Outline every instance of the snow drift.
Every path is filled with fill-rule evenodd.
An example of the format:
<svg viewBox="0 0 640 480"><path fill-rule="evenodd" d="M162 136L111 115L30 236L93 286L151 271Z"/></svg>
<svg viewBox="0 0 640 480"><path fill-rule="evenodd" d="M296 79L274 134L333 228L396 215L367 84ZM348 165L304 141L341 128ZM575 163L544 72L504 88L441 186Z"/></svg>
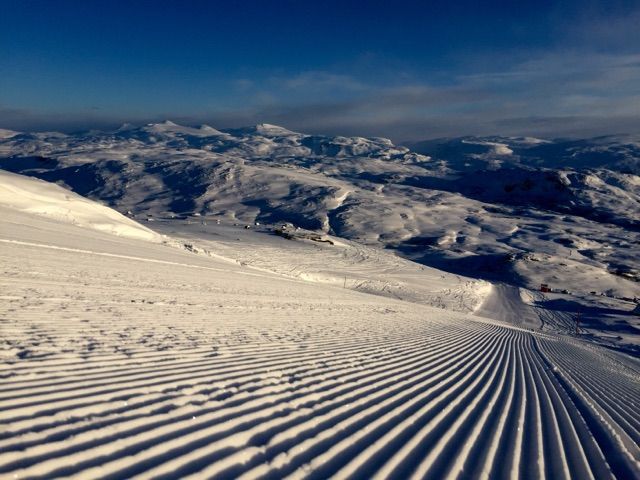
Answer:
<svg viewBox="0 0 640 480"><path fill-rule="evenodd" d="M14 174L0 170L0 207L31 214L45 216L59 221L93 229L119 236L157 242L161 241L161 236L112 209L82 197L57 185L36 179Z"/></svg>

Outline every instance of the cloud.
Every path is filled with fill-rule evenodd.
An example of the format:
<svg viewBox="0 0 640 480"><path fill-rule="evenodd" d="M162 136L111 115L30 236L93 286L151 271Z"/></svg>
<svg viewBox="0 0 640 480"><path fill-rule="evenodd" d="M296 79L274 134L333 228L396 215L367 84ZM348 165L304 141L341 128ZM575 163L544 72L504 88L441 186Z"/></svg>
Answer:
<svg viewBox="0 0 640 480"><path fill-rule="evenodd" d="M241 78L234 80L232 83L234 88L240 91L245 91L249 90L255 86L253 81L249 79L245 78Z"/></svg>
<svg viewBox="0 0 640 480"><path fill-rule="evenodd" d="M333 73L324 71L306 71L290 77L273 77L269 79L270 84L279 85L288 90L294 90L301 91L305 93L339 89L349 91L366 91L371 87L349 75Z"/></svg>
<svg viewBox="0 0 640 480"><path fill-rule="evenodd" d="M388 136L396 140L406 140L455 135L478 134L540 135L553 137L580 136L637 131L640 115L640 54L617 54L595 53L588 55L572 50L539 54L501 70L457 74L447 85L420 83L393 85L378 85L346 80L345 76L336 77L331 83L338 89L345 85L359 85L350 95L335 95L333 100L314 96L309 88L306 101L293 100L280 90L273 89L274 101L267 105L257 105L244 112L244 119L282 124L290 128L312 132ZM284 84L305 90L305 82L295 80ZM315 74L300 75L295 78L332 78Z"/></svg>
<svg viewBox="0 0 640 480"><path fill-rule="evenodd" d="M65 131L92 128L110 128L125 122L140 123L169 119L189 124L207 123L220 128L267 122L310 133L374 136L385 136L397 141L419 140L443 136L500 134L557 137L637 132L640 128L640 52L608 53L565 49L535 54L506 67L492 69L488 66L450 73L446 82L436 83L415 75L402 75L394 82L385 77L384 83L375 75L357 77L343 72L312 70L288 75L270 75L263 78L240 78L230 82L231 90L237 93L223 108L214 107L196 114L186 111L165 112L136 118L124 117L106 107L96 110L88 108L81 112L50 113L0 107L0 127L22 130L39 129L60 129Z"/></svg>
<svg viewBox="0 0 640 480"><path fill-rule="evenodd" d="M388 136L397 141L470 134L492 134L574 136L637 131L640 106L640 5L638 0L588 0L540 5L522 24L499 20L522 18L507 12L485 26L500 28L487 37L470 32L457 32L456 22L442 29L443 39L425 34L425 44L418 44L411 35L396 37L393 19L388 19L390 30L379 32L382 40L389 35L391 49L368 42L359 50L350 44L339 48L327 41L326 48L339 49L301 58L262 58L259 66L241 65L233 78L227 71L208 77L196 68L157 70L156 82L139 83L150 74L142 61L135 75L120 78L120 83L101 80L91 83L84 95L59 85L66 85L66 76L48 90L39 84L55 83L44 75L36 76L30 97L26 88L0 94L0 127L24 130L109 128L125 122L140 123L169 119L190 124L209 123L220 128L265 122L278 123L295 130L317 133ZM47 107L76 104L76 110L52 112ZM306 69L294 70L296 65L311 65ZM19 68L21 80L30 80ZM529 9L515 9L525 15Z"/></svg>
<svg viewBox="0 0 640 480"><path fill-rule="evenodd" d="M85 111L64 113L43 112L27 109L22 109L0 106L0 128L6 128L18 131L59 131L70 132L95 128L100 129L111 129L121 125L126 122L117 115L107 115L101 112L102 108L95 108L91 107ZM150 120L145 117L129 119L132 123L145 123ZM159 119L154 117L153 121Z"/></svg>
<svg viewBox="0 0 640 480"><path fill-rule="evenodd" d="M640 5L636 0L629 2L604 2L579 2L579 11L572 15L561 15L562 20L557 28L561 30L565 46L580 50L628 52L637 52L640 41ZM568 17L572 21L565 21Z"/></svg>

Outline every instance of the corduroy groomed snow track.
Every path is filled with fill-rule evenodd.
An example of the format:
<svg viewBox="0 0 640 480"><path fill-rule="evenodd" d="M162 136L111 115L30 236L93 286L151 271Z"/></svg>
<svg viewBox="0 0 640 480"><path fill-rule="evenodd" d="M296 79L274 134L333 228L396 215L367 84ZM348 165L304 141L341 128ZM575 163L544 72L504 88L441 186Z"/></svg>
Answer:
<svg viewBox="0 0 640 480"><path fill-rule="evenodd" d="M0 478L317 478L580 478L639 477L640 393L637 362L621 355L573 340L475 320L468 316L330 287L282 279L158 246L130 248L127 257L104 256L116 247L96 240L91 248L52 251L46 244L2 243L0 317L3 356L0 370Z"/></svg>

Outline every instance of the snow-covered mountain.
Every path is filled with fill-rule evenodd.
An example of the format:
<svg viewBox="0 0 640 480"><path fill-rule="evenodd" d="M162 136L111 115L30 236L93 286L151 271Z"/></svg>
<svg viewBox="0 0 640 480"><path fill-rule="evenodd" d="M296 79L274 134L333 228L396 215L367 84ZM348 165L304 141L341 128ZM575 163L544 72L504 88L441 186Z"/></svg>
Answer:
<svg viewBox="0 0 640 480"><path fill-rule="evenodd" d="M256 222L273 225L288 221L303 228L392 249L408 257L451 272L489 279L500 279L532 287L544 282L574 290L628 297L640 296L637 259L640 255L640 143L636 137L606 137L577 141L556 141L527 138L498 137L450 139L419 143L410 148L394 145L389 139L308 135L267 124L221 131L206 125L194 128L166 122L138 127L126 125L113 132L88 132L71 135L55 133L17 133L0 140L0 168L64 184L75 191L143 219L171 218L195 214L249 224Z"/></svg>
<svg viewBox="0 0 640 480"><path fill-rule="evenodd" d="M464 137L437 139L407 144L412 150L423 154L446 159L449 164L460 170L472 165L478 169L507 165L518 165L532 167L591 169L603 168L624 173L640 174L640 135L611 135L587 139L573 140L550 140L528 137Z"/></svg>
<svg viewBox="0 0 640 480"><path fill-rule="evenodd" d="M578 284L592 267L589 284L600 289L617 279L620 291L638 285L622 276L610 276L585 251L603 248L598 239L626 234L627 245L616 245L615 255L635 255L634 228L547 209L488 203L460 193L410 183L418 172L448 181L465 178L465 172L438 172L442 165L378 139L314 138L270 127L224 132L166 124L105 134L12 136L2 148L33 150L7 157L2 164L69 184L123 208L166 236L161 237L133 219L51 183L0 170L0 476L15 478L637 478L640 471L638 319L629 302L596 295L544 293L497 282L477 281L422 266L376 247L383 245L430 260L469 259L468 270L495 276L518 272L527 279L554 265L557 282ZM294 215L318 232L279 225L279 235L268 235L269 227L237 223L238 219L287 219ZM298 156L283 152L304 151L308 141L322 152ZM360 243L326 234L343 227L344 236L359 235ZM464 237L454 231L462 222L477 226ZM394 241L392 225L414 236ZM569 236L573 243L557 242L556 233ZM549 248L556 256L525 252ZM437 237L426 236L443 226L449 230ZM204 189L194 196L188 181ZM486 252L504 245L502 256ZM560 233L561 221L574 226ZM431 194L431 205L420 205Z"/></svg>

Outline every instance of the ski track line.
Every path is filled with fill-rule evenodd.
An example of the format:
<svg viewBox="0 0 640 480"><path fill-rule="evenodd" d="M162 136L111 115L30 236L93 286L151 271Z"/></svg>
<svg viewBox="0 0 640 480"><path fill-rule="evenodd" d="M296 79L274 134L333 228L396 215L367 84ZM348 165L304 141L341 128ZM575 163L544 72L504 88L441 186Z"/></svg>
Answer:
<svg viewBox="0 0 640 480"><path fill-rule="evenodd" d="M11 244L38 248L55 250L97 256L137 261L142 262L184 267L226 273L230 269L212 267L201 265L197 265L185 263L162 260L143 257L118 254L66 247L30 242L0 238L0 243ZM235 268L234 274L268 278L268 276L263 274L243 271ZM296 281L291 279L281 278L282 281Z"/></svg>
<svg viewBox="0 0 640 480"><path fill-rule="evenodd" d="M56 271L48 274L34 262L20 278L3 277L0 317L0 478L151 479L319 479L538 478L567 479L640 478L640 385L638 374L623 356L553 334L540 334L426 308L332 290L333 298L293 297L268 304L252 291L231 282L212 284L222 270L197 267L203 278L192 278L194 265L141 258L151 270L135 280L145 287L145 303L133 302L115 269L97 273L99 285L85 285L87 258L69 267L68 278ZM152 279L169 271L184 272L173 284L151 287ZM59 252L72 258L101 256L100 252L60 248ZM140 258L105 254L123 264ZM258 275L252 281L271 279Z"/></svg>
<svg viewBox="0 0 640 480"><path fill-rule="evenodd" d="M201 390L194 393L200 394L204 394L209 393L209 391L214 391L217 390L224 391L224 389L228 387L227 386L223 384L217 383L219 384L213 384L217 386L213 388L211 388L211 384L208 384L208 391L203 391ZM328 374L332 372L331 369L327 369L322 372L323 373L323 377L328 377ZM234 388L236 388L240 385L242 385L237 381L233 383ZM254 381L254 383L259 383L255 381Z"/></svg>

